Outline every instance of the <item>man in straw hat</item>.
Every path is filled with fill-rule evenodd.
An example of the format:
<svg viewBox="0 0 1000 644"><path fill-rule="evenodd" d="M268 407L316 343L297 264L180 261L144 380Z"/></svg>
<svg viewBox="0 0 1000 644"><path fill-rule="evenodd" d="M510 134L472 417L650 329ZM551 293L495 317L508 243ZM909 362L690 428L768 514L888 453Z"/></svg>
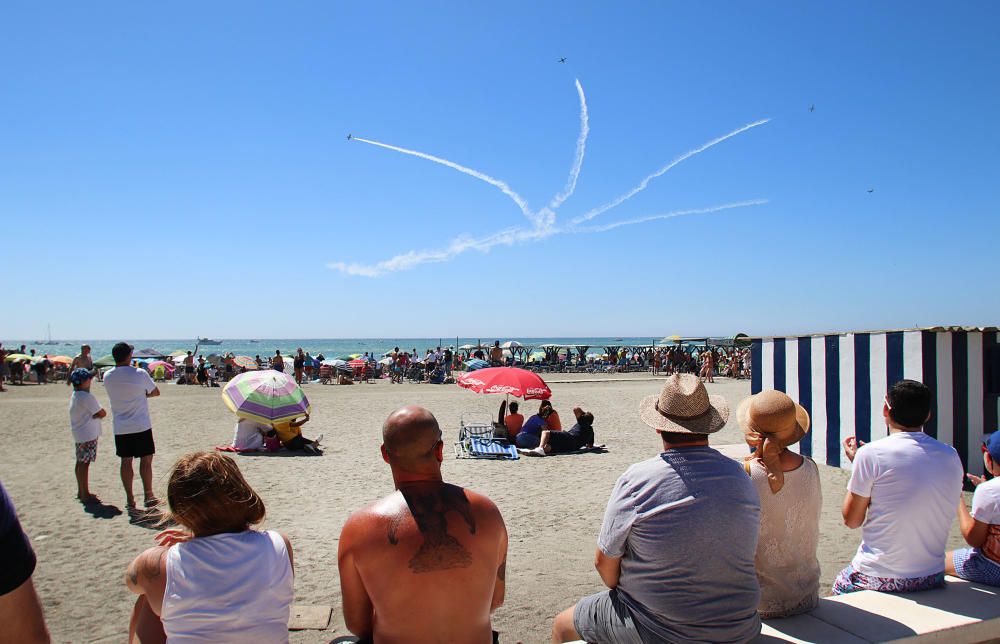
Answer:
<svg viewBox="0 0 1000 644"><path fill-rule="evenodd" d="M911 380L901 380L893 385L884 398L883 414L888 430L888 436L864 445L853 436L844 440L845 453L853 465L842 510L845 525L850 528L862 527L862 541L854 558L833 582L833 593L842 594L862 590L889 592L911 592L944 586L945 548L956 507L961 500L963 467L955 449L923 433L923 426L931 417L932 392L925 384Z"/></svg>
<svg viewBox="0 0 1000 644"><path fill-rule="evenodd" d="M609 500L598 540L595 567L609 590L581 599L575 606L555 616L551 641L627 642L708 641L745 642L755 639L761 628L757 612L759 589L754 567L759 521L759 498L741 465L708 447L708 435L722 429L729 417L729 408L723 396L710 396L696 374L669 376L659 394L644 399L640 405L640 418L661 435L662 451L658 456L630 467L618 480Z"/></svg>

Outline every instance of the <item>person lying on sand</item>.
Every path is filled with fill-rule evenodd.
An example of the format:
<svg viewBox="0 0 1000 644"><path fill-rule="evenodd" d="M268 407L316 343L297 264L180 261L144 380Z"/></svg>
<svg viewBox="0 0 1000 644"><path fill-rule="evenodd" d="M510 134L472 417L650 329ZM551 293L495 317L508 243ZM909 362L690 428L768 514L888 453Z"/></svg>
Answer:
<svg viewBox="0 0 1000 644"><path fill-rule="evenodd" d="M303 437L299 428L310 420L310 416L307 412L302 419L297 418L293 420L273 423L272 425L279 439L284 447L291 451L303 451L310 454L321 454L320 447L320 442L323 436L321 435L314 440L310 440Z"/></svg>
<svg viewBox="0 0 1000 644"><path fill-rule="evenodd" d="M492 642L491 614L504 600L508 532L496 505L483 495L443 482L441 471L444 444L438 422L428 410L411 405L392 412L383 426L382 457L391 469L396 492L351 515L340 534L338 558L345 624L358 638L384 642Z"/></svg>
<svg viewBox="0 0 1000 644"><path fill-rule="evenodd" d="M539 446L530 451L537 455L542 456L552 453L566 453L575 451L585 447L592 448L595 440L593 428L594 417L592 413L586 412L581 407L574 407L573 412L577 421L569 431L542 430Z"/></svg>

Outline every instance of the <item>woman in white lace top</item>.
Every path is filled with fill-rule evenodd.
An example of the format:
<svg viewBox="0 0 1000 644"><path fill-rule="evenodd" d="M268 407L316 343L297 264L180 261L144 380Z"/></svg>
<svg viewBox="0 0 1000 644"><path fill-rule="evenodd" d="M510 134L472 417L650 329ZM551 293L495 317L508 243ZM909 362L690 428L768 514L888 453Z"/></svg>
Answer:
<svg viewBox="0 0 1000 644"><path fill-rule="evenodd" d="M761 523L755 564L761 589L759 612L762 619L785 617L809 611L817 606L820 571L817 553L822 495L817 465L811 459L790 451L788 447L798 442L809 431L809 417L804 408L782 392L766 390L743 401L737 409L737 417L749 446L756 451L745 460L744 466L759 494L761 509Z"/></svg>

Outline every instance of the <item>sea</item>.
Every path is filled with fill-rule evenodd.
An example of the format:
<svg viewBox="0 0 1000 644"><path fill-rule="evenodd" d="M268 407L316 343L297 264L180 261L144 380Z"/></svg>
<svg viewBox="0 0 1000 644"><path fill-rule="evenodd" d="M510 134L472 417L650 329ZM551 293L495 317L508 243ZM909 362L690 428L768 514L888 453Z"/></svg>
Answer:
<svg viewBox="0 0 1000 644"><path fill-rule="evenodd" d="M513 340L527 347L537 347L543 344L553 344L590 347L589 353L601 354L607 346L637 346L658 343L661 338L648 337L555 337L497 338L493 337L471 338L464 337L418 338L373 338L339 339L306 338L298 339L223 339L219 345L201 345L198 352L204 355L232 353L238 355L268 357L280 350L283 355L293 353L300 347L314 356L321 354L328 359L367 353L380 356L396 348L424 355L428 349L480 344L487 346L499 340L501 344ZM75 356L82 344L90 344L94 359L108 355L117 340L62 340L52 344L20 340L3 340L3 346L9 350L17 350L22 343L29 350L33 348L39 354ZM125 339L137 349L152 349L165 355L180 350L194 350L197 341L180 339Z"/></svg>

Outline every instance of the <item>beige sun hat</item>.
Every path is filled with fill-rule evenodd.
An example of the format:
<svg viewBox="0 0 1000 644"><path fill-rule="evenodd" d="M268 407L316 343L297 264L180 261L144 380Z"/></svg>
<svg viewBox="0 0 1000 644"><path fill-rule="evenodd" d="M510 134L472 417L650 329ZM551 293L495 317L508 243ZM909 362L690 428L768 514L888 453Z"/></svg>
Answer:
<svg viewBox="0 0 1000 644"><path fill-rule="evenodd" d="M659 395L648 396L640 402L639 413L642 421L658 431L681 433L704 434L715 433L724 427L729 417L729 405L723 396L714 395L710 396L701 380L695 374L676 374L667 378Z"/></svg>
<svg viewBox="0 0 1000 644"><path fill-rule="evenodd" d="M766 390L743 400L738 406L736 414L738 423L743 430L757 433L763 436L777 439L786 447L797 442L810 430L810 420L808 412L785 393L774 390Z"/></svg>

